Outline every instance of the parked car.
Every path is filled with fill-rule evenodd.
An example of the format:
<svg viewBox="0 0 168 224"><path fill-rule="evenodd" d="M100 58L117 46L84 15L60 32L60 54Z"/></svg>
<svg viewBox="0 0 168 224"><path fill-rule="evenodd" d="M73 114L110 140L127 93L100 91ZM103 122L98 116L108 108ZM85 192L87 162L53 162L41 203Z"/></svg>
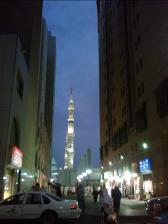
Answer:
<svg viewBox="0 0 168 224"><path fill-rule="evenodd" d="M146 211L148 215L153 217L158 216L159 216L164 213L168 212L168 196L163 196L161 197L156 197L149 199L145 202L146 206Z"/></svg>
<svg viewBox="0 0 168 224"><path fill-rule="evenodd" d="M18 193L0 202L0 219L40 219L41 223L42 224L55 224L58 218L59 219L76 219L80 217L81 210L78 206L78 202L75 200L63 200L65 199L59 197L52 193L44 192L30 192L24 193L26 192L22 193Z"/></svg>

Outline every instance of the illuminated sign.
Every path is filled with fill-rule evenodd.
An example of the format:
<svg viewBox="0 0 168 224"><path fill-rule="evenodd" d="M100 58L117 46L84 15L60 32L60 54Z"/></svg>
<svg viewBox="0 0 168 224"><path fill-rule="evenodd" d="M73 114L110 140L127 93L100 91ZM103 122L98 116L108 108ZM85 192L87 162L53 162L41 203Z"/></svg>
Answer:
<svg viewBox="0 0 168 224"><path fill-rule="evenodd" d="M21 168L22 167L22 163L23 153L18 147L14 146L12 146L12 165L17 166L15 167Z"/></svg>
<svg viewBox="0 0 168 224"><path fill-rule="evenodd" d="M104 173L104 179L109 179L110 175L110 173L111 172L107 171L105 172Z"/></svg>
<svg viewBox="0 0 168 224"><path fill-rule="evenodd" d="M151 172L152 168L152 163L150 158L145 158L145 159L140 161L139 164L139 168L141 173L150 172Z"/></svg>

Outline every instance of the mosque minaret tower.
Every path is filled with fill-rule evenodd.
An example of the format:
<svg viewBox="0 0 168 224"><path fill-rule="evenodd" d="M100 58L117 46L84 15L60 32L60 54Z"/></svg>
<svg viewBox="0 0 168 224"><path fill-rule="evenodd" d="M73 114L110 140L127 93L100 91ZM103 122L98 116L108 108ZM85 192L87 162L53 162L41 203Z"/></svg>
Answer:
<svg viewBox="0 0 168 224"><path fill-rule="evenodd" d="M74 128L74 103L72 94L72 90L71 88L71 93L69 102L68 111L68 126L66 138L65 155L64 160L65 158L65 162L64 169L73 169L74 155L74 135L75 137Z"/></svg>

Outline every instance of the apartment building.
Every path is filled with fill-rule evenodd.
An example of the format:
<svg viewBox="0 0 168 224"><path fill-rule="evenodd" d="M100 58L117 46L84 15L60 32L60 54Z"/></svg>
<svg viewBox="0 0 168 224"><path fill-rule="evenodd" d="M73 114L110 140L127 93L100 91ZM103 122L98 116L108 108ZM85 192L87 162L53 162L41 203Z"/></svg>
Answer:
<svg viewBox="0 0 168 224"><path fill-rule="evenodd" d="M168 68L168 46L165 41L168 37L168 16L167 12L168 8L168 1L149 1L143 0L139 1L133 0L124 1L124 0L109 1L97 0L99 43L99 69L100 91L100 157L105 181L110 179L110 184L116 182L123 192L123 196L127 196L140 199L148 196L149 192L158 195L164 195L168 193L168 179L167 175L168 167L168 154L167 150L168 144L168 101L167 84L168 76L167 72Z"/></svg>
<svg viewBox="0 0 168 224"><path fill-rule="evenodd" d="M47 186L49 177L51 161L51 143L52 129L53 107L53 101L55 69L55 54L49 55L52 40L52 46L54 46L54 37L49 33L45 22L42 17L42 1L33 1L4 1L0 2L0 22L1 26L0 33L0 86L0 151L1 155L0 160L0 197L6 197L16 192L25 190L30 190L32 185L39 181L41 186ZM50 121L48 128L45 122L46 101L51 108L50 113L46 115L46 119ZM53 83L50 87L51 89L51 94L47 94L49 79L52 79Z"/></svg>

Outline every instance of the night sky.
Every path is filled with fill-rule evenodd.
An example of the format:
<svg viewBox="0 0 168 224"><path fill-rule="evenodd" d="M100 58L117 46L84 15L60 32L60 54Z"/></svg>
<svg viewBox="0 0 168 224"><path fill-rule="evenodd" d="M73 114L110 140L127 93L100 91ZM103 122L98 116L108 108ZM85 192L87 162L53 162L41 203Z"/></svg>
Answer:
<svg viewBox="0 0 168 224"><path fill-rule="evenodd" d="M99 100L98 67L98 42L96 1L63 1L59 1L44 1L43 8L43 15L47 22L48 28L56 38L57 42L56 59L56 85L54 114L53 149L53 156L55 157L58 167L64 167L64 155L67 126L68 111L67 111L71 87L73 90L73 95L75 107L75 138L74 142L75 158L75 165L84 153L87 148L91 148L92 152L92 167L99 167Z"/></svg>

